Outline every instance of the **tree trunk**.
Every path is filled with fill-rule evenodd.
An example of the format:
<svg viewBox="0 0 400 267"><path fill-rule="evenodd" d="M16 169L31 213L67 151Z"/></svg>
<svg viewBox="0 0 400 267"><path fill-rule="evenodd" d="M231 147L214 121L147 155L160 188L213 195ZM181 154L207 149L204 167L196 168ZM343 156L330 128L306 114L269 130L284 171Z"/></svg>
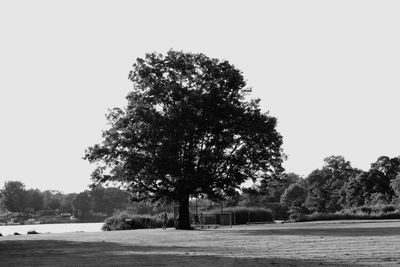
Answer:
<svg viewBox="0 0 400 267"><path fill-rule="evenodd" d="M176 229L187 230L188 230L192 229L190 223L189 204L189 196L185 196L185 197L180 200L179 199L178 205L179 203L179 216L177 220Z"/></svg>

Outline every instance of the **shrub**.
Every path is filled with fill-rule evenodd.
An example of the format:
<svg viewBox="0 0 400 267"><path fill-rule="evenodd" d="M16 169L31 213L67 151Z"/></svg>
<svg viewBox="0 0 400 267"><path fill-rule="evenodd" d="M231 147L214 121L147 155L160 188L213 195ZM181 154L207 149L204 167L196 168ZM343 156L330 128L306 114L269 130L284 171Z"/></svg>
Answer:
<svg viewBox="0 0 400 267"><path fill-rule="evenodd" d="M369 207L361 207L361 211L364 213L366 213L370 214L371 212L371 208Z"/></svg>
<svg viewBox="0 0 400 267"><path fill-rule="evenodd" d="M393 212L396 210L396 207L391 205L388 205L384 206L382 210L384 213Z"/></svg>
<svg viewBox="0 0 400 267"><path fill-rule="evenodd" d="M335 213L314 213L309 215L305 215L301 220L302 221L328 220L333 220L356 219L400 219L400 214L394 205L376 205L372 206L368 206L356 207L342 210Z"/></svg>
<svg viewBox="0 0 400 267"><path fill-rule="evenodd" d="M288 212L289 213L289 217L290 221L301 221L305 215L304 214L302 211L302 208L293 206L293 207L290 208Z"/></svg>
<svg viewBox="0 0 400 267"><path fill-rule="evenodd" d="M142 229L149 228L158 228L162 227L162 223L161 216L155 215L151 216L151 215L145 216L147 215L130 215L125 213L121 213L121 214L107 218L102 228L103 231L124 230ZM174 226L173 217L170 213L167 225L169 227Z"/></svg>

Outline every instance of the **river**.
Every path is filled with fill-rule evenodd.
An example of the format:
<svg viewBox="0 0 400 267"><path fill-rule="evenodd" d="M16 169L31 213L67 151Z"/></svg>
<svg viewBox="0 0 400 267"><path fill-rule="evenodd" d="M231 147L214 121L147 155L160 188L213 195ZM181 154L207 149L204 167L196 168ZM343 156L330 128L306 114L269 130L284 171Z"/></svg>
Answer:
<svg viewBox="0 0 400 267"><path fill-rule="evenodd" d="M79 232L96 232L101 231L101 226L102 228L103 223L68 223L66 224L45 224L23 225L0 225L0 232L3 236L8 235L12 235L16 232L20 234L27 234L27 232L33 230L39 233L56 233Z"/></svg>

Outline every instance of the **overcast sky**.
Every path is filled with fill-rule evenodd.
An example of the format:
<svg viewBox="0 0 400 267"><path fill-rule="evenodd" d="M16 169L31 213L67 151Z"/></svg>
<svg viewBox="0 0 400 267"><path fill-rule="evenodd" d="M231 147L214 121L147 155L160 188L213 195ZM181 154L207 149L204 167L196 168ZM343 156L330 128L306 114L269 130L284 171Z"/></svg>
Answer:
<svg viewBox="0 0 400 267"><path fill-rule="evenodd" d="M7 179L23 181L28 188L57 189L66 193L83 191L90 182L91 165L82 159L85 148L101 141L101 131L106 129L105 115L108 108L125 106L125 97L131 88L128 73L135 59L153 51L164 53L170 49L204 53L209 56L228 60L242 71L253 91L253 96L261 98L262 109L278 118L278 129L284 138L284 151L289 157L284 165L287 171L306 176L313 170L322 166L324 158L330 155L342 155L356 167L366 170L381 155L400 156L400 106L399 102L400 76L400 2L396 1L161 1L10 1L0 2L0 188Z"/></svg>

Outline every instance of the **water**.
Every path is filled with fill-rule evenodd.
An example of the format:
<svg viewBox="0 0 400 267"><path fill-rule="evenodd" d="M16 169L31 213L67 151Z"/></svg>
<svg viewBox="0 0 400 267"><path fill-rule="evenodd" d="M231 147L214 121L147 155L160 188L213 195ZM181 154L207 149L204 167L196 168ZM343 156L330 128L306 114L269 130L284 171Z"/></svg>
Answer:
<svg viewBox="0 0 400 267"><path fill-rule="evenodd" d="M27 232L33 230L39 233L56 233L79 232L96 232L101 231L101 226L102 228L103 223L70 223L66 224L46 224L24 225L10 225L0 226L0 232L3 236L8 235L12 235L16 232L22 234L27 234Z"/></svg>

